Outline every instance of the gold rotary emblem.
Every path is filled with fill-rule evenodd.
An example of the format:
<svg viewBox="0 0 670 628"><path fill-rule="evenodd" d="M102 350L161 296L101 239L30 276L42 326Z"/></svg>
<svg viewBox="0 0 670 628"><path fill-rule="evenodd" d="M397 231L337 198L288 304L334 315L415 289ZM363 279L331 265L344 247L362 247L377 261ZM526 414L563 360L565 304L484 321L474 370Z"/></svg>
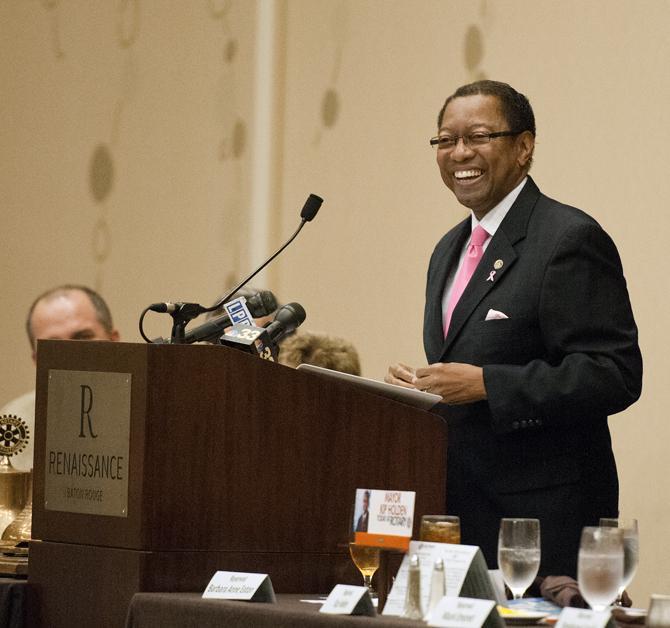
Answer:
<svg viewBox="0 0 670 628"><path fill-rule="evenodd" d="M12 456L24 450L29 441L29 429L26 422L21 418L15 415L2 415L0 418L0 455Z"/></svg>

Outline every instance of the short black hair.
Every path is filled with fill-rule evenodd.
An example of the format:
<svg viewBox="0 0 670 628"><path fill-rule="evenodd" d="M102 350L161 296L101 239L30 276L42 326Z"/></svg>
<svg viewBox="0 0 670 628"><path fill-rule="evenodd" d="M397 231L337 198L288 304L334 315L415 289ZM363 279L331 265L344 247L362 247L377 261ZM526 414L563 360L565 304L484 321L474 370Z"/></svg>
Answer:
<svg viewBox="0 0 670 628"><path fill-rule="evenodd" d="M32 331L31 320L34 310L38 303L44 300L50 300L54 298L74 291L78 291L86 294L94 308L98 322L108 334L112 333L114 329L110 309L102 297L94 290L86 286L74 284L65 284L46 291L39 295L30 306L26 320L26 329L29 339L31 347L34 347L35 339Z"/></svg>
<svg viewBox="0 0 670 628"><path fill-rule="evenodd" d="M503 114L511 130L516 132L529 131L534 136L536 135L535 118L530 102L526 96L518 92L507 83L489 80L481 80L460 87L450 96L446 100L439 113L437 122L438 129L440 128L446 108L450 102L456 98L477 95L483 95L494 96L499 100Z"/></svg>

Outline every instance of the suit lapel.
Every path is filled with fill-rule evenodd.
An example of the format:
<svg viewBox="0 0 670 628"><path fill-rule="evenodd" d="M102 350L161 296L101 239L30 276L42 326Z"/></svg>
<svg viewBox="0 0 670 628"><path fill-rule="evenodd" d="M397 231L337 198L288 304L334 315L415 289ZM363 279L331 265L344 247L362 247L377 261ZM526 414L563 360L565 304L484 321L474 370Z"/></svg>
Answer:
<svg viewBox="0 0 670 628"><path fill-rule="evenodd" d="M449 330L442 347L442 356L446 353L477 306L511 268L518 257L514 246L525 237L529 219L540 192L530 176L526 184L493 237L453 313ZM496 272L489 280L491 271Z"/></svg>

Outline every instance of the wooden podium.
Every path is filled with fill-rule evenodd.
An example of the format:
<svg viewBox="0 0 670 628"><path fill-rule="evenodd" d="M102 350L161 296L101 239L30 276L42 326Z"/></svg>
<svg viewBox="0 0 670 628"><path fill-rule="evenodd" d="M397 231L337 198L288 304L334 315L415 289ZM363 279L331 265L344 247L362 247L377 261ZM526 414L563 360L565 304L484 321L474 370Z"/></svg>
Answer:
<svg viewBox="0 0 670 628"><path fill-rule="evenodd" d="M157 345L105 342L39 341L38 352L33 516L33 537L40 540L31 543L29 577L39 601L33 621L52 628L78 626L122 627L130 597L138 591L202 591L216 569L268 573L277 593L327 593L337 582L358 582L359 577L349 559L347 545L356 488L416 490L415 533L422 514L445 512L446 454L446 427L439 417L361 390L348 384L324 379L224 347L205 345ZM53 421L57 409L53 389L58 377L69 372L100 377L123 373L129 383L128 459L118 473L127 481L127 508L110 516L68 511L44 499L54 473L65 468L50 448L47 418ZM89 424L72 415L72 446L115 426L99 422L94 404Z"/></svg>

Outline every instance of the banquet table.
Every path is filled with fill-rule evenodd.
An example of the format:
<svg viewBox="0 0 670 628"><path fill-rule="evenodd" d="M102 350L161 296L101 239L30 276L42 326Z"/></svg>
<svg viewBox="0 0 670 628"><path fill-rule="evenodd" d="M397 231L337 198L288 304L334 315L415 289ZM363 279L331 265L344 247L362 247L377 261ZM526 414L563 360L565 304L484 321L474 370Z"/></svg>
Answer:
<svg viewBox="0 0 670 628"><path fill-rule="evenodd" d="M326 628L338 626L388 628L407 628L411 626L425 626L425 623L394 617L383 617L330 615L318 612L321 604L301 602L305 599L320 599L313 595L279 594L275 604L205 599L199 593L137 593L131 599L125 628L185 628L189 627L208 628L246 627L253 628L281 628L299 626Z"/></svg>

